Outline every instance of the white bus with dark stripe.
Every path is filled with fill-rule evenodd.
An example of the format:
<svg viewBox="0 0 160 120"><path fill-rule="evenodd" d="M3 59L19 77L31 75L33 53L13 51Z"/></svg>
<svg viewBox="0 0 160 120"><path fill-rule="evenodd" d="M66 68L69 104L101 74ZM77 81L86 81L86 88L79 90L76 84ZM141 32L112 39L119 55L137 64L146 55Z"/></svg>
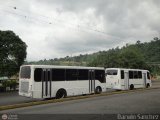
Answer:
<svg viewBox="0 0 160 120"><path fill-rule="evenodd" d="M151 86L151 83L150 74L148 70L135 69L131 69L115 68L107 68L105 72L106 76L106 88L109 88L119 90L125 90L137 88L143 88L147 87L147 88Z"/></svg>
<svg viewBox="0 0 160 120"><path fill-rule="evenodd" d="M104 68L96 67L89 67L69 66L60 66L40 65L24 65L20 67L19 84L19 95L24 96L35 98L50 98L54 97L56 98L60 98L68 96L82 95L86 94L97 93L105 92L106 91L105 70Z"/></svg>

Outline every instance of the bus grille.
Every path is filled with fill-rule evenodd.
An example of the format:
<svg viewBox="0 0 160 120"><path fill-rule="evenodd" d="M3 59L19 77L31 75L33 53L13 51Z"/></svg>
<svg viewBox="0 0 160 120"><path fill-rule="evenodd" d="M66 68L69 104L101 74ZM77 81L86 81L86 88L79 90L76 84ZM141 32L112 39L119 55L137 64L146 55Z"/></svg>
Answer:
<svg viewBox="0 0 160 120"><path fill-rule="evenodd" d="M24 93L28 93L29 86L29 82L21 82L21 85L20 92Z"/></svg>

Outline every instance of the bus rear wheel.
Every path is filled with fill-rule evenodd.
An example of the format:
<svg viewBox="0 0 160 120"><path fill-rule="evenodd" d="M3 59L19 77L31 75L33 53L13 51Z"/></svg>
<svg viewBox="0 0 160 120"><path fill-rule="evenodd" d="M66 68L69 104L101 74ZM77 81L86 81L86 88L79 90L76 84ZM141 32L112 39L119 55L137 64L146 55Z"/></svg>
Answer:
<svg viewBox="0 0 160 120"><path fill-rule="evenodd" d="M97 86L95 90L96 95L97 94L100 94L102 92L102 88L99 86Z"/></svg>
<svg viewBox="0 0 160 120"><path fill-rule="evenodd" d="M146 88L149 88L150 86L149 82L148 84L147 82Z"/></svg>
<svg viewBox="0 0 160 120"><path fill-rule="evenodd" d="M59 89L56 94L56 99L64 98L67 97L67 93L65 89Z"/></svg>
<svg viewBox="0 0 160 120"><path fill-rule="evenodd" d="M134 89L134 85L132 83L130 86L130 90L133 90Z"/></svg>

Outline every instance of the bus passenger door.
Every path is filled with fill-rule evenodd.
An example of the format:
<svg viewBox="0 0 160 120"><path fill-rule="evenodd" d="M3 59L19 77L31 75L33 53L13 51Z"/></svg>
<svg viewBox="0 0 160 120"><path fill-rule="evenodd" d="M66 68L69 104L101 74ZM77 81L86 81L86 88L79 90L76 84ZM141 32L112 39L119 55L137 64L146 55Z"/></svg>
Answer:
<svg viewBox="0 0 160 120"><path fill-rule="evenodd" d="M89 70L89 93L94 93L95 91L95 71L93 70Z"/></svg>
<svg viewBox="0 0 160 120"><path fill-rule="evenodd" d="M128 90L129 88L129 73L128 72L124 72L124 86L125 90Z"/></svg>
<svg viewBox="0 0 160 120"><path fill-rule="evenodd" d="M52 83L51 79L52 81L51 74L51 70L49 69L43 69L42 76L42 98L46 98L51 97L51 88L52 84L50 83Z"/></svg>
<svg viewBox="0 0 160 120"><path fill-rule="evenodd" d="M144 87L146 87L147 77L146 78L147 74L145 73L143 73L143 75Z"/></svg>

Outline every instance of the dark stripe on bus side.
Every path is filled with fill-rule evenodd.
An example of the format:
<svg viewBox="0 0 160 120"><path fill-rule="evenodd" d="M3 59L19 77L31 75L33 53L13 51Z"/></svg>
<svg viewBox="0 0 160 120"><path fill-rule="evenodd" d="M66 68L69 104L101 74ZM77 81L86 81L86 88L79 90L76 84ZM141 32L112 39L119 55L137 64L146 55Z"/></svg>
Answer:
<svg viewBox="0 0 160 120"><path fill-rule="evenodd" d="M93 89L95 93L95 71L94 69L93 73L94 85L94 89Z"/></svg>
<svg viewBox="0 0 160 120"><path fill-rule="evenodd" d="M92 69L90 72L90 84L91 88L90 92L92 92Z"/></svg>
<svg viewBox="0 0 160 120"><path fill-rule="evenodd" d="M90 70L88 70L88 74L89 86L89 94L90 92Z"/></svg>
<svg viewBox="0 0 160 120"><path fill-rule="evenodd" d="M51 95L52 85L52 69L50 69L50 97L51 99Z"/></svg>
<svg viewBox="0 0 160 120"><path fill-rule="evenodd" d="M44 76L44 72L42 68L42 74L41 78L42 84L42 98L43 98L44 86L43 88Z"/></svg>
<svg viewBox="0 0 160 120"><path fill-rule="evenodd" d="M48 70L46 70L45 73L46 74L45 77L45 94L47 97L48 93Z"/></svg>

